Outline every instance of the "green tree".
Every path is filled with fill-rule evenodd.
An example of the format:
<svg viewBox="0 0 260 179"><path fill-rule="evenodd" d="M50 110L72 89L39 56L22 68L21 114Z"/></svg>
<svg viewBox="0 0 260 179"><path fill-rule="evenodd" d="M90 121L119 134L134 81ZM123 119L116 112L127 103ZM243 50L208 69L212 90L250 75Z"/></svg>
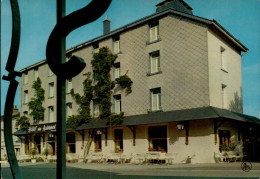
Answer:
<svg viewBox="0 0 260 179"><path fill-rule="evenodd" d="M16 120L16 125L17 127L20 126L20 129L27 129L30 125L30 121L28 117L24 116L21 117Z"/></svg>
<svg viewBox="0 0 260 179"><path fill-rule="evenodd" d="M35 93L35 97L31 98L30 102L28 104L29 108L31 111L30 115L33 116L34 123L39 123L39 121L43 121L44 119L44 115L45 109L42 105L42 104L45 99L44 94L45 94L45 90L41 87L41 83L42 83L39 77L38 77L36 81L35 80L32 86L33 90L34 88Z"/></svg>
<svg viewBox="0 0 260 179"><path fill-rule="evenodd" d="M230 102L229 107L230 110L234 112L243 113L243 107L242 92L242 88L240 89L241 93L241 98L238 94L238 92L235 92L234 95L234 99Z"/></svg>

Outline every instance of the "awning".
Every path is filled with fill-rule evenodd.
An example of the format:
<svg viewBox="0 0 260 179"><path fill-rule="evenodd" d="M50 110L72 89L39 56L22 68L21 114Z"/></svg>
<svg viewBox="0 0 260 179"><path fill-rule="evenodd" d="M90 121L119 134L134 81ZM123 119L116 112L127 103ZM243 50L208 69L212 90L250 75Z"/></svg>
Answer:
<svg viewBox="0 0 260 179"><path fill-rule="evenodd" d="M203 119L211 119L224 118L243 122L247 122L251 123L260 124L260 119L259 119L255 117L239 113L237 113L224 109L209 106L209 107L196 108L172 111L162 112L157 112L140 115L128 116L124 117L123 123L117 126L132 126L139 125L154 124L172 122L176 122L192 120ZM77 128L76 130L79 130L95 128L104 128L108 127L110 126L106 125L106 120L92 120L88 123L86 123Z"/></svg>
<svg viewBox="0 0 260 179"><path fill-rule="evenodd" d="M260 125L260 119L259 119L255 117L239 113L234 112L224 109L209 106L209 107L196 108L172 111L162 112L157 112L139 115L129 116L125 116L123 121L122 124L116 126L133 126L140 125L155 124L171 122L177 122L194 120L203 119L217 119L222 118L227 119L244 122L258 124ZM107 121L105 120L100 120L94 119L87 123L86 123L76 128L76 130L80 130L96 128L106 128L111 126L107 125ZM16 135L24 135L28 134L26 130L24 130L20 129L13 134ZM70 130L72 129L66 129L68 130L66 131Z"/></svg>

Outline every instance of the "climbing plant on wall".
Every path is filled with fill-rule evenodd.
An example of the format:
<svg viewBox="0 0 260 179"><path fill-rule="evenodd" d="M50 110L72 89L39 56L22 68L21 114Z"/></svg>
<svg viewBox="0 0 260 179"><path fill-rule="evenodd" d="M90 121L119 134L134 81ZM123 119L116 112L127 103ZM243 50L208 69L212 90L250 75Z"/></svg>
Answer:
<svg viewBox="0 0 260 179"><path fill-rule="evenodd" d="M30 115L33 117L34 123L39 123L39 121L43 121L44 119L44 115L45 109L42 104L45 99L44 93L45 95L45 90L41 87L41 83L42 83L39 77L38 77L36 81L33 82L32 88L34 89L35 97L31 98L31 99L28 104L28 106L31 111Z"/></svg>
<svg viewBox="0 0 260 179"><path fill-rule="evenodd" d="M91 73L87 73L83 75L87 76L83 83L83 93L82 97L79 93L75 93L73 88L71 91L71 94L75 101L79 106L79 115L75 115L69 116L67 122L67 126L75 129L77 127L84 123L89 121L91 117L90 112L90 104L93 97L93 90L92 81L90 78Z"/></svg>
<svg viewBox="0 0 260 179"><path fill-rule="evenodd" d="M30 125L30 121L28 117L24 116L21 117L16 120L16 126L18 127L19 125L20 129L27 129Z"/></svg>
<svg viewBox="0 0 260 179"><path fill-rule="evenodd" d="M111 102L112 90L115 86L116 83L120 85L123 89L126 89L126 93L128 94L132 92L131 86L133 82L126 74L117 78L114 83L111 79L110 72L113 65L117 57L117 56L112 54L108 47L101 47L98 53L94 53L93 58L91 62L92 66L96 73L94 74L96 82L94 86L90 77L91 73L86 73L87 79L83 83L83 95L77 94L74 93L74 89L71 90L71 94L74 99L79 106L79 115L69 116L67 122L67 127L75 128L79 126L84 123L89 121L91 117L90 112L90 105L92 100L95 95L95 104L99 105L100 109L99 119L107 119L107 125L117 125L122 122L124 113L116 114L111 114L111 108L112 104Z"/></svg>

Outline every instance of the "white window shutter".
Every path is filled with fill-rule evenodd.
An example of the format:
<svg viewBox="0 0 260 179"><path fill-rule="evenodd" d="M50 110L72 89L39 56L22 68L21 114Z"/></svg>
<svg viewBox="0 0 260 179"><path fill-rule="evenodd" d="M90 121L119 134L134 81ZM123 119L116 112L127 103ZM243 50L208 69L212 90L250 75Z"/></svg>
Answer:
<svg viewBox="0 0 260 179"><path fill-rule="evenodd" d="M120 74L120 68L115 68L114 71L114 76L115 80L117 78L119 78Z"/></svg>
<svg viewBox="0 0 260 179"><path fill-rule="evenodd" d="M119 53L120 49L120 44L119 39L118 41L114 41L114 53Z"/></svg>

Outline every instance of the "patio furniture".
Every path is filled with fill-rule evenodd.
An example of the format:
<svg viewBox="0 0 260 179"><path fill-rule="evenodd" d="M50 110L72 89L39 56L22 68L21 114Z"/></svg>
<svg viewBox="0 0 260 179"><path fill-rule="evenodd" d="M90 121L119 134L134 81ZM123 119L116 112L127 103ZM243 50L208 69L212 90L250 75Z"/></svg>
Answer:
<svg viewBox="0 0 260 179"><path fill-rule="evenodd" d="M66 161L69 162L74 163L79 161L79 155L78 154L70 153L66 155Z"/></svg>
<svg viewBox="0 0 260 179"><path fill-rule="evenodd" d="M89 162L93 162L102 163L103 161L103 154L101 153L94 153L90 155L88 159L91 161Z"/></svg>
<svg viewBox="0 0 260 179"><path fill-rule="evenodd" d="M217 163L226 161L226 156L228 155L224 155L218 152L214 152L214 158Z"/></svg>
<svg viewBox="0 0 260 179"><path fill-rule="evenodd" d="M174 158L175 158L173 153L166 153L165 156L166 164L173 164L173 162Z"/></svg>
<svg viewBox="0 0 260 179"><path fill-rule="evenodd" d="M57 160L57 156L55 155L48 155L47 157L47 161L50 162L56 162Z"/></svg>
<svg viewBox="0 0 260 179"><path fill-rule="evenodd" d="M22 162L31 162L31 156L29 155L18 155L17 157L17 161Z"/></svg>
<svg viewBox="0 0 260 179"><path fill-rule="evenodd" d="M146 159L144 154L135 154L134 159L134 163L137 164L141 164L145 163Z"/></svg>
<svg viewBox="0 0 260 179"><path fill-rule="evenodd" d="M159 162L160 160L160 152L148 152L146 155L147 162L150 163L154 163L154 161L155 161Z"/></svg>
<svg viewBox="0 0 260 179"><path fill-rule="evenodd" d="M133 157L132 158L133 154L131 153L130 155L126 155L126 154L121 155L121 159L120 162L123 163L130 163Z"/></svg>
<svg viewBox="0 0 260 179"><path fill-rule="evenodd" d="M235 162L239 160L242 160L243 156L243 154L239 153L241 154L238 154L234 151L231 151L227 152L227 161L230 162L232 161Z"/></svg>
<svg viewBox="0 0 260 179"><path fill-rule="evenodd" d="M123 153L112 153L111 155L107 157L107 161L110 162L114 162L115 164L119 164L117 163L121 162L121 154Z"/></svg>

